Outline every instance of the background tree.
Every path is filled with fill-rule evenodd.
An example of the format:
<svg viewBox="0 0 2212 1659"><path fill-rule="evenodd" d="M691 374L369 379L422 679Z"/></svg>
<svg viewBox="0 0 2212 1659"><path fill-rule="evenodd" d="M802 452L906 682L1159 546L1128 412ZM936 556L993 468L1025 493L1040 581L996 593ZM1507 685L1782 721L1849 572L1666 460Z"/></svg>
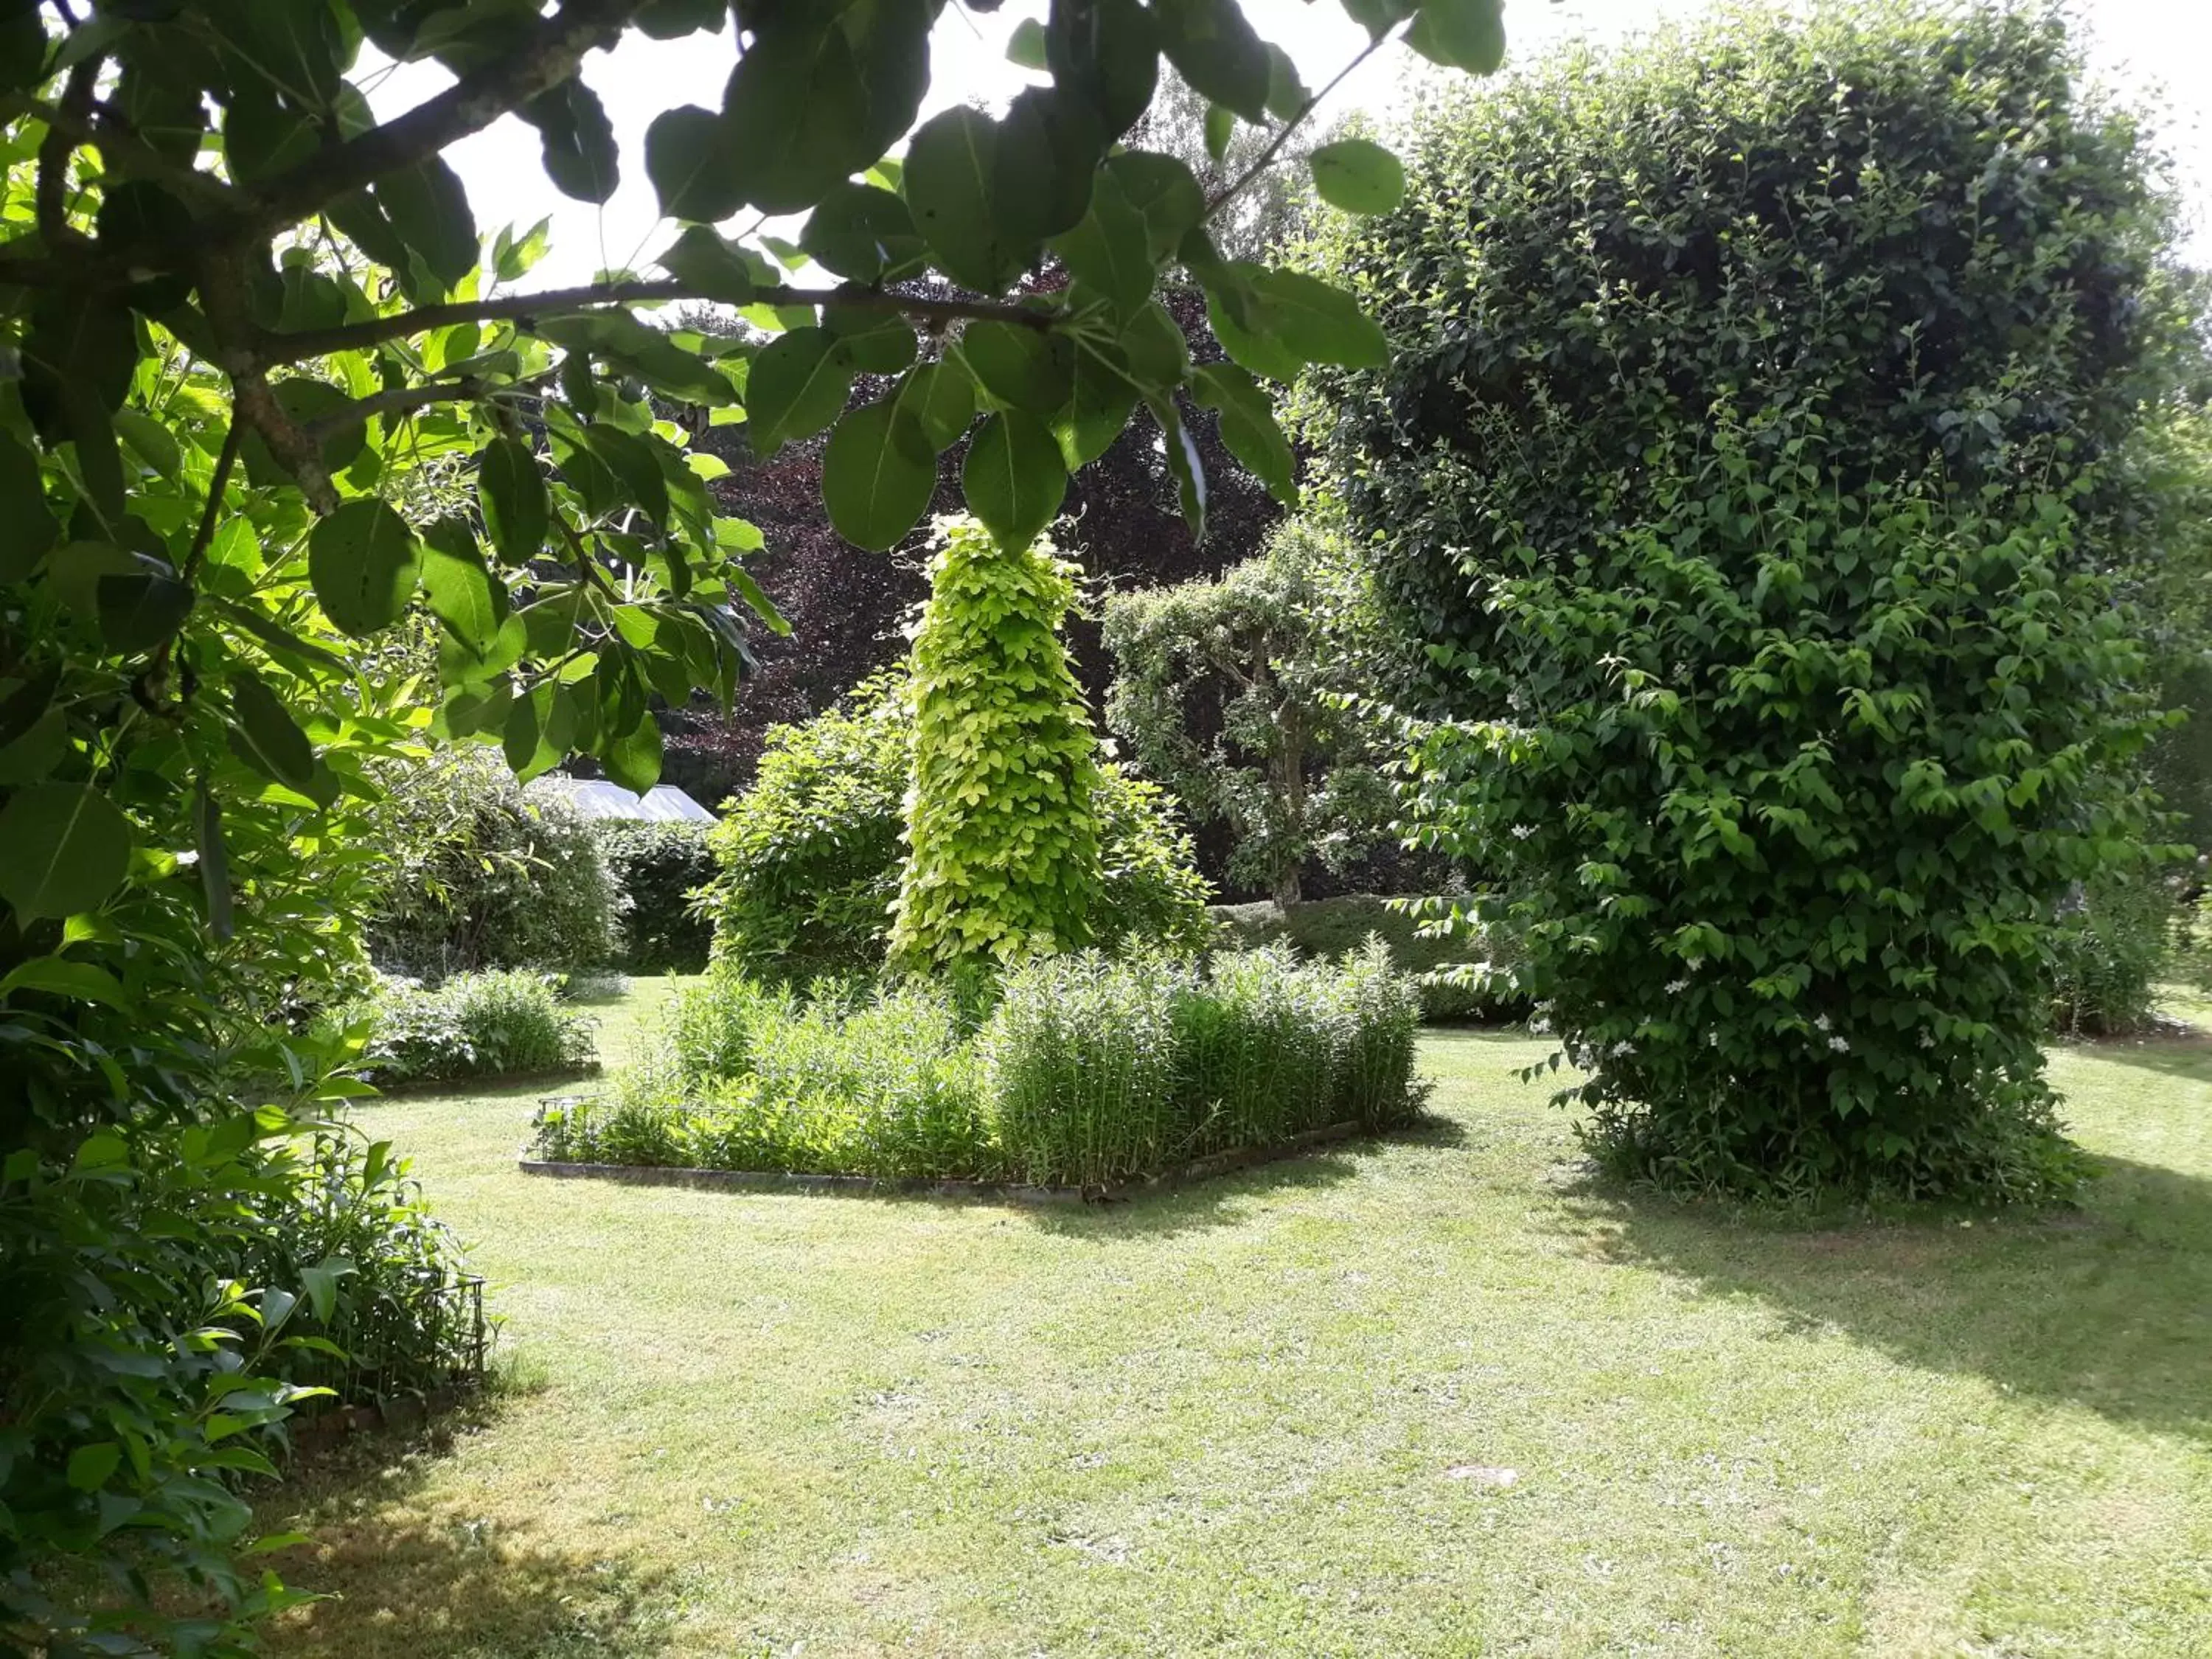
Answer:
<svg viewBox="0 0 2212 1659"><path fill-rule="evenodd" d="M1384 774L1388 744L1343 703L1354 684L1344 679L1328 629L1345 550L1324 545L1330 534L1307 520L1293 520L1274 534L1262 556L1232 567L1218 578L1115 595L1104 611L1104 641L1115 670L1105 718L1139 767L1168 787L1197 822L1222 823L1235 837L1227 867L1238 884L1256 886L1285 906L1298 902L1309 863L1345 871L1392 832L1395 801Z"/></svg>

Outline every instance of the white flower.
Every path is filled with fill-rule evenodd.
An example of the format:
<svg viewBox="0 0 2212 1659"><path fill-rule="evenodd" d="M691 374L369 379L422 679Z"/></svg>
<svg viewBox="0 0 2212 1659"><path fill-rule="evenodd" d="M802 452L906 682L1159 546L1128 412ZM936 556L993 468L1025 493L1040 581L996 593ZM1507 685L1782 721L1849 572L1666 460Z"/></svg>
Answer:
<svg viewBox="0 0 2212 1659"><path fill-rule="evenodd" d="M1820 1031L1826 1032L1831 1030L1831 1018L1824 1013L1815 1017L1813 1022L1814 1028Z"/></svg>
<svg viewBox="0 0 2212 1659"><path fill-rule="evenodd" d="M1839 1036L1832 1036L1828 1041L1828 1046L1831 1050L1837 1053L1848 1053L1850 1046L1844 1038Z"/></svg>
<svg viewBox="0 0 2212 1659"><path fill-rule="evenodd" d="M1534 826L1527 824L1517 824L1511 827L1510 833L1517 840L1525 840L1533 836L1535 832Z"/></svg>
<svg viewBox="0 0 2212 1659"><path fill-rule="evenodd" d="M1689 981L1687 978L1680 978L1669 982L1664 988L1664 994L1670 996L1679 994L1688 988Z"/></svg>
<svg viewBox="0 0 2212 1659"><path fill-rule="evenodd" d="M1918 1046L1923 1048L1930 1048L1936 1045L1932 1032L1923 1030L1918 1036Z"/></svg>

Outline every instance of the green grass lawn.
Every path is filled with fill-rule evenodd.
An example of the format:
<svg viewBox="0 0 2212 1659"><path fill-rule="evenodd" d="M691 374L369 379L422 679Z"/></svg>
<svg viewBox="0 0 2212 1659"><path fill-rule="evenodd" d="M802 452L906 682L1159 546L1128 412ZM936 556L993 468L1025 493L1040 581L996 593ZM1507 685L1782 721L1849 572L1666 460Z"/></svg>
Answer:
<svg viewBox="0 0 2212 1659"><path fill-rule="evenodd" d="M1633 1199L1585 1182L1566 1118L1509 1074L1547 1048L1513 1036L1449 1033L1425 1042L1439 1119L1426 1130L1108 1210L1030 1210L951 1201L702 1192L527 1179L513 1167L532 1092L404 1099L366 1112L404 1147L491 1282L515 1383L428 1443L365 1438L264 1516L314 1532L285 1573L336 1597L289 1620L275 1650L364 1659L573 1655L2206 1655L2212 1643L2212 1043L2169 1041L2063 1051L2054 1061L2078 1134L2108 1165L2082 1214L2030 1222L1796 1228Z"/></svg>

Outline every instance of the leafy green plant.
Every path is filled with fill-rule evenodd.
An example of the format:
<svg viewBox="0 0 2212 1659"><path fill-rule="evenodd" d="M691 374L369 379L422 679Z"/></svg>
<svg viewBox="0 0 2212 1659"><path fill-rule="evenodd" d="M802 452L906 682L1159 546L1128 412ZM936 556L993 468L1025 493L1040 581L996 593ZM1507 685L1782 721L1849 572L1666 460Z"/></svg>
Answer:
<svg viewBox="0 0 2212 1659"><path fill-rule="evenodd" d="M380 775L386 792L374 813L374 842L381 854L378 892L363 923L367 945L377 964L394 972L425 979L491 968L582 971L605 965L616 957L623 893L609 869L603 842L589 823L557 799L527 799L500 757L479 748L442 750L419 762L387 766Z"/></svg>
<svg viewBox="0 0 2212 1659"><path fill-rule="evenodd" d="M2165 871L2148 862L2101 870L2061 903L2054 951L2054 1022L2060 1031L2076 1037L2130 1035L2146 1028L2154 1018L2159 984L2175 963L2177 906Z"/></svg>
<svg viewBox="0 0 2212 1659"><path fill-rule="evenodd" d="M1355 894L1285 906L1268 901L1212 907L1208 912L1224 946L1246 950L1285 942L1307 959L1331 959L1363 949L1370 939L1380 939L1397 968L1417 976L1422 1017L1431 1023L1516 1020L1528 1014L1528 1004L1504 975L1478 969L1509 969L1519 958L1505 928L1437 930L1418 914L1430 903L1451 905L1451 896L1435 896L1429 901L1395 900L1371 894Z"/></svg>
<svg viewBox="0 0 2212 1659"><path fill-rule="evenodd" d="M915 726L906 681L886 675L860 687L843 704L800 726L772 730L754 787L732 801L708 838L719 872L700 893L700 908L714 925L715 959L757 977L802 985L819 977L871 976L882 971L888 956L902 864L902 811L911 769ZM1109 763L1099 766L1091 799L1100 839L1100 879L1089 923L1098 939L1117 944L1132 939L1171 949L1195 948L1204 939L1206 890L1189 838L1161 791Z"/></svg>
<svg viewBox="0 0 2212 1659"><path fill-rule="evenodd" d="M940 543L930 563L932 590L913 648L914 755L906 818L907 860L894 919L892 958L908 965L947 967L966 961L1012 961L1082 945L1094 939L1091 910L1101 881L1098 823L1091 799L1097 779L1097 742L1060 631L1074 595L1074 571L1035 532L1001 546L977 520L940 520Z"/></svg>
<svg viewBox="0 0 2212 1659"><path fill-rule="evenodd" d="M591 1018L558 1005L559 981L553 975L513 970L455 975L433 988L406 979L380 975L368 992L337 1007L328 1017L331 1024L360 1038L362 1072L380 1085L416 1085L587 1069L597 1066Z"/></svg>
<svg viewBox="0 0 2212 1659"><path fill-rule="evenodd" d="M711 928L693 903L693 895L713 878L715 863L708 842L711 826L696 823L627 822L617 820L595 824L594 834L614 887L622 898L621 961L629 971L638 974L697 973L706 967L711 946Z"/></svg>

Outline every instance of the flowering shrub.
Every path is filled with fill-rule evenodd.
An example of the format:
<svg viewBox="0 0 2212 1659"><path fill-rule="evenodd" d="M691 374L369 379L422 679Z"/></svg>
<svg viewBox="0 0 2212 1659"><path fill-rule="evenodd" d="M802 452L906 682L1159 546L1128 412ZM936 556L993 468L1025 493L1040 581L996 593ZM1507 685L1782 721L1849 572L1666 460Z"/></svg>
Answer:
<svg viewBox="0 0 2212 1659"><path fill-rule="evenodd" d="M363 1036L362 1068L372 1079L383 1084L420 1084L585 1069L597 1064L590 1018L559 1006L556 976L518 971L459 974L432 988L406 978L380 975L368 993L331 1011L330 1023Z"/></svg>

